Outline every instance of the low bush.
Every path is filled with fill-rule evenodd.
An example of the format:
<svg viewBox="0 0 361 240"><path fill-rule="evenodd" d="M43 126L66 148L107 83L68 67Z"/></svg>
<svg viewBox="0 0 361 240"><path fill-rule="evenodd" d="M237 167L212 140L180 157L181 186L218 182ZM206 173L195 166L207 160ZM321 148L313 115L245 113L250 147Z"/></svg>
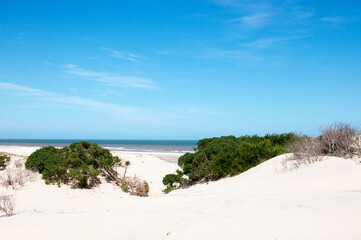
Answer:
<svg viewBox="0 0 361 240"><path fill-rule="evenodd" d="M200 140L197 144L196 153L188 153L179 158L178 164L183 170L184 174L188 176L191 182L196 182L202 180L216 180L228 176L233 176L249 169L250 168L255 166L262 161L287 152L285 146L290 142L295 140L295 134L290 133L288 134L279 134L267 135L263 137L255 136L245 136L237 138L233 136L207 139Z"/></svg>
<svg viewBox="0 0 361 240"><path fill-rule="evenodd" d="M292 133L287 134L277 134L267 135L263 137L255 136L244 136L237 138L233 136L210 138L203 139L198 141L195 153L187 153L178 159L178 164L184 173L168 174L163 178L163 182L167 187L166 191L171 191L174 187L174 183L180 183L181 187L184 184L190 185L202 181L208 181L215 180L229 176L233 176L249 169L257 165L261 162L268 159L287 152L286 145L295 140L298 137ZM181 180L183 174L189 178L185 181Z"/></svg>
<svg viewBox="0 0 361 240"><path fill-rule="evenodd" d="M149 186L147 182L136 177L124 177L122 181L121 187L124 192L127 192L133 195L144 197L148 196L149 190Z"/></svg>
<svg viewBox="0 0 361 240"><path fill-rule="evenodd" d="M184 174L182 171L178 170L177 169L176 174L168 174L164 177L162 181L164 185L165 185L168 187L163 191L167 193L169 192L175 188L181 187L187 181L184 177L183 178Z"/></svg>
<svg viewBox="0 0 361 240"><path fill-rule="evenodd" d="M293 158L296 160L303 160L311 162L313 161L317 161L317 160L322 154L324 148L321 139L320 141L320 137L316 138L304 136L299 136L296 140L289 144L288 144L286 148L289 152L293 153Z"/></svg>
<svg viewBox="0 0 361 240"><path fill-rule="evenodd" d="M327 155L342 157L352 157L355 155L359 156L361 152L360 139L360 132L358 128L353 126L349 123L337 122L321 129L321 134L319 137L315 138L304 136L300 136L293 142L287 146L288 151L292 152L293 154L290 159L286 159L283 163L285 168L289 168L288 160L292 160L291 169L297 168L302 165L305 165L322 160L323 156L329 156Z"/></svg>
<svg viewBox="0 0 361 240"><path fill-rule="evenodd" d="M6 168L7 164L10 160L10 159L11 158L6 155L0 155L0 170L4 170Z"/></svg>
<svg viewBox="0 0 361 240"><path fill-rule="evenodd" d="M15 215L14 214L14 206L15 206L13 197L9 195L0 195L0 212L1 212L7 216L7 217Z"/></svg>
<svg viewBox="0 0 361 240"><path fill-rule="evenodd" d="M17 190L24 186L26 181L30 179L31 177L28 171L24 169L14 168L11 169L7 168L4 175L0 176L0 184L5 187L7 188L10 187L15 190Z"/></svg>
<svg viewBox="0 0 361 240"><path fill-rule="evenodd" d="M61 184L59 183L72 184L80 188L87 188L92 187L99 183L98 175L101 173L111 180L118 181L117 172L113 169L117 166L121 164L120 158L112 156L109 150L103 149L94 143L84 142L77 142L72 144L68 147L66 146L60 149L57 149L51 146L40 148L29 156L25 164L26 168L41 173L43 178L47 184L52 183Z"/></svg>
<svg viewBox="0 0 361 240"><path fill-rule="evenodd" d="M359 139L360 131L357 127L351 126L351 123L337 122L339 123L334 123L326 127L321 129L321 140L324 148L323 151L325 154L329 154L339 156L351 156L354 154L360 154L360 146Z"/></svg>

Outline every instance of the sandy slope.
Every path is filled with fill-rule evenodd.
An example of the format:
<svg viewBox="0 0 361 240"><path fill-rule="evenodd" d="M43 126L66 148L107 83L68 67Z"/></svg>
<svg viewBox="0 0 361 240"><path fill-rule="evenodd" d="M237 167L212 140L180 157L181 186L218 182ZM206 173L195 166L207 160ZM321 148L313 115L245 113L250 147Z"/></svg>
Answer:
<svg viewBox="0 0 361 240"><path fill-rule="evenodd" d="M151 183L152 196L147 198L132 197L123 193L117 188L109 184L105 184L93 190L85 190L71 189L66 186L58 187L45 185L39 177L17 192L0 187L0 192L7 192L16 195L16 215L8 218L0 218L0 227L1 239L153 239L303 239L360 239L361 233L361 164L351 160L332 158L292 171L284 171L281 162L286 156L276 157L238 176L173 192L167 195L161 194L161 178L166 173L173 172L178 166L159 159L156 155L116 152L125 160L129 160L132 164L128 174L135 174ZM22 154L28 151L23 149Z"/></svg>

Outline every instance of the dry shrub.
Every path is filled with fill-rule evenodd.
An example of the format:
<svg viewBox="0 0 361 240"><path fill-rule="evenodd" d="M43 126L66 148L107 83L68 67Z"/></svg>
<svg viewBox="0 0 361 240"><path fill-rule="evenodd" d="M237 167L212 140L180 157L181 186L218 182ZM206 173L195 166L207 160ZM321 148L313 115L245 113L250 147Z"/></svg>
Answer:
<svg viewBox="0 0 361 240"><path fill-rule="evenodd" d="M297 137L299 138L287 146L288 151L294 153L291 156L283 161L282 164L285 169L290 169L288 168L294 169L298 168L302 165L307 165L314 162L320 161L322 158L322 152L323 146L321 141L317 138L311 138L304 136ZM289 162L290 164L292 166L289 166Z"/></svg>
<svg viewBox="0 0 361 240"><path fill-rule="evenodd" d="M358 128L353 126L349 123L338 122L330 125L322 129L321 130L322 137L321 135L322 142L324 146L324 153L342 157L351 157L355 154L360 154L360 140L359 136L360 132Z"/></svg>
<svg viewBox="0 0 361 240"><path fill-rule="evenodd" d="M143 197L148 196L149 188L149 186L147 182L138 178L134 176L133 178L129 177L127 177L123 178L122 185L121 184L122 189L124 192L128 192L132 195L141 196Z"/></svg>
<svg viewBox="0 0 361 240"><path fill-rule="evenodd" d="M20 160L18 160L14 162L14 164L16 168L20 168L24 167L24 163Z"/></svg>
<svg viewBox="0 0 361 240"><path fill-rule="evenodd" d="M30 172L24 169L11 169L7 168L5 172L5 176L0 176L0 181L1 185L8 188L10 186L15 190L19 189L25 185L26 181L31 179L32 177Z"/></svg>
<svg viewBox="0 0 361 240"><path fill-rule="evenodd" d="M7 216L13 216L14 214L14 200L12 196L10 195L1 195L0 198L0 211L4 213L6 217Z"/></svg>

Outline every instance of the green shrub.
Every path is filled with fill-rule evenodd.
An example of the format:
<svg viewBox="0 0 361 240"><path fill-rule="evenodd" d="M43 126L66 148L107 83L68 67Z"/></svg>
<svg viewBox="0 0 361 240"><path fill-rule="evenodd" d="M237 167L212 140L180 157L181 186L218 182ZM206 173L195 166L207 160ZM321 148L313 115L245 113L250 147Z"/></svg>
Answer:
<svg viewBox="0 0 361 240"><path fill-rule="evenodd" d="M6 168L7 164L7 162L11 161L10 160L10 156L9 158L7 155L0 155L0 170L4 170Z"/></svg>
<svg viewBox="0 0 361 240"><path fill-rule="evenodd" d="M169 185L169 186L166 187L163 191L163 192L167 194L168 193L174 190L174 187L173 187Z"/></svg>
<svg viewBox="0 0 361 240"><path fill-rule="evenodd" d="M181 171L177 170L177 174L168 174L164 177L162 181L164 185L167 185L172 186L176 183L178 183L180 185L186 180L183 177L184 173Z"/></svg>
<svg viewBox="0 0 361 240"><path fill-rule="evenodd" d="M114 167L120 164L120 158L112 156L109 150L103 149L94 143L84 142L76 142L67 147L67 146L60 149L51 146L40 148L29 156L25 164L26 168L41 173L43 178L47 184L52 183L61 184L59 183L72 184L81 188L86 188L94 186L100 182L97 176L101 173L107 176L108 179L117 180L117 176Z"/></svg>
<svg viewBox="0 0 361 240"><path fill-rule="evenodd" d="M287 134L277 134L267 135L263 137L255 136L244 136L237 138L233 136L203 139L198 141L196 151L195 153L187 153L179 158L178 164L182 169L184 174L189 177L189 183L193 183L204 180L206 181L219 179L224 177L236 175L253 167L265 160L287 152L285 146L290 142L295 141L296 135L292 133ZM163 179L163 183L169 186L177 180L177 175L173 174L169 174Z"/></svg>
<svg viewBox="0 0 361 240"><path fill-rule="evenodd" d="M28 157L26 162L25 163L25 167L33 171L37 171L41 174L45 168L46 163L52 162L52 160L58 157L58 153L56 148L52 146L46 146L48 147L44 147L37 150Z"/></svg>

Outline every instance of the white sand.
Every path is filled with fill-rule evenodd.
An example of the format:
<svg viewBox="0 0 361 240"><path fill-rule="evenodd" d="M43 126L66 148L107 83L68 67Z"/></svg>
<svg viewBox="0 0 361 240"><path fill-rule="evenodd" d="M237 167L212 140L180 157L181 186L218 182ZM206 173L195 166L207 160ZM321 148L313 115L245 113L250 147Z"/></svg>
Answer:
<svg viewBox="0 0 361 240"><path fill-rule="evenodd" d="M0 186L0 193L14 194L16 201L16 216L0 218L0 239L123 239L127 240L138 239L208 239L357 239L361 239L361 164L354 161L337 158L329 158L323 161L291 171L284 171L281 162L287 156L279 156L235 177L175 191L167 195L161 193L162 186L160 182L165 173L171 173L178 169L176 165L160 159L157 154L120 152L113 152L124 160L130 161L129 176L135 175L148 181L151 188L151 196L147 198L129 196L110 184L104 184L93 190L70 189L66 186L45 185L38 175L37 180L27 183L24 188L14 191ZM0 152L9 152L20 155L28 155L33 149L22 148L17 150L0 148Z"/></svg>

